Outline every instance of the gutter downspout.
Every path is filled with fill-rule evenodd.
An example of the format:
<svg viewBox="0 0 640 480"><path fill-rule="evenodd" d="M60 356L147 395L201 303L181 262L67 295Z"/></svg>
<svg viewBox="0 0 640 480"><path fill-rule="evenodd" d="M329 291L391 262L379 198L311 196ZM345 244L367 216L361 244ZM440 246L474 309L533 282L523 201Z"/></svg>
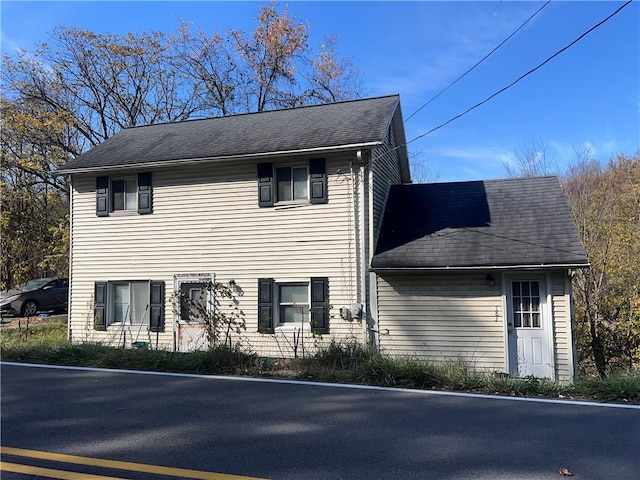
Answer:
<svg viewBox="0 0 640 480"><path fill-rule="evenodd" d="M360 276L358 267L359 249L359 218L357 200L356 196L357 194L356 190L357 186L354 169L354 162L353 159L350 163L350 174L352 191L351 194L352 212L353 218L353 248L354 254L353 259L354 263L353 276L353 285L355 289L350 289L350 294L353 301L358 302L359 292L360 292L359 281ZM365 334L366 332L363 328L363 346L366 339Z"/></svg>
<svg viewBox="0 0 640 480"><path fill-rule="evenodd" d="M360 215L359 222L359 250L360 268L359 275L360 279L359 284L359 301L362 306L361 317L363 341L363 345L368 345L368 310L366 302L366 277L367 273L366 264L366 244L365 233L366 229L365 212L365 166L363 161L362 150L357 150L356 157L360 165L359 194L359 211Z"/></svg>
<svg viewBox="0 0 640 480"><path fill-rule="evenodd" d="M367 269L369 283L368 287L369 293L368 311L371 323L370 327L372 344L378 351L380 346L379 341L378 307L377 290L377 274L368 270L375 252L374 248L376 239L374 227L374 189L373 162L370 160L368 175L368 188L369 218L368 227L369 245Z"/></svg>

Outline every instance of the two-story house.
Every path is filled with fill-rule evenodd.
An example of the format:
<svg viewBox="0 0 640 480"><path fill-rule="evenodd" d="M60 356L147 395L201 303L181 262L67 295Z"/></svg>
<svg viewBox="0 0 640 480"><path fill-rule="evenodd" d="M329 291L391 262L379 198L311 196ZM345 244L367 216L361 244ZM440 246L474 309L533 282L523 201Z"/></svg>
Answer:
<svg viewBox="0 0 640 480"><path fill-rule="evenodd" d="M176 301L177 295L196 298L208 281L223 283L232 289L248 328L235 338L264 356L287 357L306 352L321 342L356 340L394 354L421 356L436 361L461 358L480 370L496 370L558 378L572 378L574 370L570 310L570 270L587 264L557 179L529 179L433 185L411 185L400 98L396 95L337 103L125 129L58 170L71 178L71 239L69 335L73 342L99 342L126 347L141 341L155 348L185 351L206 347L204 328ZM542 244L520 259L523 250L504 246ZM521 221L513 232L509 227L516 217L529 223L529 233ZM476 229L482 233L454 235ZM446 252L450 240L456 251ZM482 244L484 236L495 241Z"/></svg>

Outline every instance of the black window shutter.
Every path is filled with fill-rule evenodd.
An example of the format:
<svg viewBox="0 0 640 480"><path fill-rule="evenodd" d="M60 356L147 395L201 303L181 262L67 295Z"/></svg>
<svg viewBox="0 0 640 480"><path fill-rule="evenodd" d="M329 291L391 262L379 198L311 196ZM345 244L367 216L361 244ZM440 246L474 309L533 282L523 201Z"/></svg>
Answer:
<svg viewBox="0 0 640 480"><path fill-rule="evenodd" d="M325 162L325 158L318 158L309 160L310 188L310 203L314 204L327 203L327 182Z"/></svg>
<svg viewBox="0 0 640 480"><path fill-rule="evenodd" d="M150 284L149 321L149 330L153 332L163 332L165 328L164 319L165 287L165 283L161 281L151 281Z"/></svg>
<svg viewBox="0 0 640 480"><path fill-rule="evenodd" d="M107 292L107 282L95 282L94 289L94 330L106 330L107 325L106 316Z"/></svg>
<svg viewBox="0 0 640 480"><path fill-rule="evenodd" d="M316 277L310 279L311 287L311 328L313 333L329 333L329 315L328 292L328 278L324 277Z"/></svg>
<svg viewBox="0 0 640 480"><path fill-rule="evenodd" d="M274 333L274 280L261 278L262 279L258 279L258 333Z"/></svg>
<svg viewBox="0 0 640 480"><path fill-rule="evenodd" d="M263 163L257 165L258 171L258 191L259 207L268 207L274 205L274 192L273 169L273 163Z"/></svg>
<svg viewBox="0 0 640 480"><path fill-rule="evenodd" d="M96 216L109 216L109 176L101 176L96 178Z"/></svg>
<svg viewBox="0 0 640 480"><path fill-rule="evenodd" d="M152 213L152 180L150 172L145 172L141 173L138 173L137 185L138 189L138 214L148 214Z"/></svg>

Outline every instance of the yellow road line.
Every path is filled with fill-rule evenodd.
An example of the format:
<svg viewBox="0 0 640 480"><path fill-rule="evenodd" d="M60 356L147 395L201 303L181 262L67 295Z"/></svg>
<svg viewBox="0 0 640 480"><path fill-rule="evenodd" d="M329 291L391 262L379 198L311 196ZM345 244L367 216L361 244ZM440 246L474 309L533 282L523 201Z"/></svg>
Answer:
<svg viewBox="0 0 640 480"><path fill-rule="evenodd" d="M120 478L95 475L44 468L33 466L17 464L5 462L0 462L0 471L18 473L62 480L126 480Z"/></svg>
<svg viewBox="0 0 640 480"><path fill-rule="evenodd" d="M170 476L202 480L265 480L260 478L185 469L130 462L126 462L78 456L56 453L1 446L0 452L4 454L60 462L113 469L123 470Z"/></svg>

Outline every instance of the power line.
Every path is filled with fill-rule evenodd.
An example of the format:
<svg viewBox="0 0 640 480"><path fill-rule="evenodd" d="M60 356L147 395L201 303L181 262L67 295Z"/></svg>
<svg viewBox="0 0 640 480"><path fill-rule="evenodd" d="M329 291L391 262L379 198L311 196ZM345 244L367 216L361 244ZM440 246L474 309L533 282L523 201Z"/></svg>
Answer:
<svg viewBox="0 0 640 480"><path fill-rule="evenodd" d="M460 80L482 63L510 39L527 24L543 9L552 1L549 0L535 12L531 16L503 41L487 54L479 61L446 87L434 96L419 108L404 121L407 122L424 108L454 85Z"/></svg>
<svg viewBox="0 0 640 480"><path fill-rule="evenodd" d="M478 103L434 128L414 138L406 143L405 146L438 130L486 103L501 93L512 87L523 79L539 69L551 60L565 51L575 44L587 35L605 23L620 12L624 8L630 4L634 0L628 0L611 14L582 34L573 41L552 55L535 67L519 77L511 83L491 95L482 101Z"/></svg>

